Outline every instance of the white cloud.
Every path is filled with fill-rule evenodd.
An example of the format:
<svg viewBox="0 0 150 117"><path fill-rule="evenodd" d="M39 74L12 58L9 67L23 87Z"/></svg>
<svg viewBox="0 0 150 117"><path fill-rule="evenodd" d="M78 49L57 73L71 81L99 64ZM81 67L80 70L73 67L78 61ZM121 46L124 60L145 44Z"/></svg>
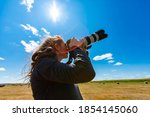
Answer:
<svg viewBox="0 0 150 117"><path fill-rule="evenodd" d="M113 65L118 66L120 66L124 64L120 62L119 62L118 62Z"/></svg>
<svg viewBox="0 0 150 117"><path fill-rule="evenodd" d="M106 60L112 60L114 58L111 56L109 57L107 57ZM110 52L110 54L111 54L111 53Z"/></svg>
<svg viewBox="0 0 150 117"><path fill-rule="evenodd" d="M46 36L50 36L50 32L48 32L45 28L41 28L41 29L45 34Z"/></svg>
<svg viewBox="0 0 150 117"><path fill-rule="evenodd" d="M6 70L4 67L0 67L0 73L2 71L6 71Z"/></svg>
<svg viewBox="0 0 150 117"><path fill-rule="evenodd" d="M93 60L97 61L100 60L107 60L109 64L110 63L114 63L115 61L113 57L112 53L107 53L102 55L98 56L100 55L94 57ZM124 64L120 62L119 62L117 62L113 65L116 66L120 66Z"/></svg>
<svg viewBox="0 0 150 117"><path fill-rule="evenodd" d="M0 60L6 60L4 58L0 57Z"/></svg>
<svg viewBox="0 0 150 117"><path fill-rule="evenodd" d="M31 8L33 8L33 5L32 5L34 2L34 0L22 0L21 4L26 6L27 8L27 12L31 12Z"/></svg>
<svg viewBox="0 0 150 117"><path fill-rule="evenodd" d="M108 63L114 63L116 61L112 60L109 60Z"/></svg>
<svg viewBox="0 0 150 117"><path fill-rule="evenodd" d="M24 47L26 52L29 53L33 52L39 45L39 41L36 42L32 40L30 41L28 42L30 43L26 43L23 39L21 42L21 43Z"/></svg>
<svg viewBox="0 0 150 117"><path fill-rule="evenodd" d="M92 59L96 61L105 59L108 60L113 59L112 54L111 53L107 53L99 56L96 56Z"/></svg>
<svg viewBox="0 0 150 117"><path fill-rule="evenodd" d="M37 36L41 36L39 34L39 31L34 27L29 24L24 25L22 24L19 25L24 28L26 30L27 30L31 31L33 35Z"/></svg>

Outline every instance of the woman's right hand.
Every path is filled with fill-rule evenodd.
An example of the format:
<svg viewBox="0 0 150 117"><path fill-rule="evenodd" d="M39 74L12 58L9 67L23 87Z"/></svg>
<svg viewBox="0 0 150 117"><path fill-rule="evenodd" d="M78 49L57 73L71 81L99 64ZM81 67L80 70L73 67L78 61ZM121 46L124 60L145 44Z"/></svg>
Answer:
<svg viewBox="0 0 150 117"><path fill-rule="evenodd" d="M81 47L81 45L82 45L84 41L82 40L78 41L77 39L73 38L71 40L70 38L69 48L77 47Z"/></svg>

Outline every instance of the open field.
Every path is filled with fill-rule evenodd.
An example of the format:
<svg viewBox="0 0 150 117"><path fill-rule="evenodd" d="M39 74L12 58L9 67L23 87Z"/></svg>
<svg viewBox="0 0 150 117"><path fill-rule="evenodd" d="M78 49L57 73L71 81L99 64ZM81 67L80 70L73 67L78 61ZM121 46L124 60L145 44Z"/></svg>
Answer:
<svg viewBox="0 0 150 117"><path fill-rule="evenodd" d="M150 79L140 79L138 80L122 80L104 81L96 81L87 83L79 84L79 85L83 98L87 100L150 100ZM3 87L0 87L0 100L30 100L34 99L32 97L31 87L27 85L15 84L17 85L7 85Z"/></svg>

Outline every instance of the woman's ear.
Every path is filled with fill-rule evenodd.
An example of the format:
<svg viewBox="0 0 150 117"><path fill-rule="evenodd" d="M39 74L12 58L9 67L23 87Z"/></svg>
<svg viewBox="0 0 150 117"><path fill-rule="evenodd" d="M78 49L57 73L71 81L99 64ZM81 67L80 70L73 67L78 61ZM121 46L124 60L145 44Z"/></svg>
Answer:
<svg viewBox="0 0 150 117"><path fill-rule="evenodd" d="M60 45L56 44L54 45L57 52L58 51L60 50Z"/></svg>

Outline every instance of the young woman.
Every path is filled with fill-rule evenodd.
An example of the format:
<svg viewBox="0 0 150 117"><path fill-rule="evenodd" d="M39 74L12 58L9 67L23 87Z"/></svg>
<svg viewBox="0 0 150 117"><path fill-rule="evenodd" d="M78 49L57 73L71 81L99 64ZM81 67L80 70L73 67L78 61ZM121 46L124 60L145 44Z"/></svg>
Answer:
<svg viewBox="0 0 150 117"><path fill-rule="evenodd" d="M79 83L88 82L92 80L95 76L95 72L93 68L89 58L86 53L81 49L80 48L82 41L77 41L76 39L72 39L70 42L69 46L70 48L77 47L69 53L74 57L74 62L70 64L66 64L61 62L61 60L68 57L68 50L63 40L60 36L56 36L54 37L50 37L45 40L39 47L35 53L33 53L32 58L31 69L28 75L30 78L31 86L33 94L34 99L37 100L81 100L83 99L80 92L78 86L75 84Z"/></svg>

